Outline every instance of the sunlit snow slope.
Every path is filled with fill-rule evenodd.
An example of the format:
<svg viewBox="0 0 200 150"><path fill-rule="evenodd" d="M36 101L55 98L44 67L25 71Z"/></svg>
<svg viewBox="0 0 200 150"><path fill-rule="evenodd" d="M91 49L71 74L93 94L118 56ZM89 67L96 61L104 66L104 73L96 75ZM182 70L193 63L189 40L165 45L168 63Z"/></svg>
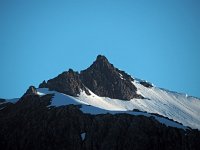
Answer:
<svg viewBox="0 0 200 150"><path fill-rule="evenodd" d="M200 99L199 99L185 95L187 94L182 94L174 92L172 92L162 89L156 87L148 88L147 88L136 82L132 83L137 87L138 91L145 97L149 99L149 100L144 99L136 100L132 99L130 103L132 104L134 108L144 111L150 112L152 113L156 113L182 123L184 125L189 126L193 128L197 128L200 129Z"/></svg>
<svg viewBox="0 0 200 150"><path fill-rule="evenodd" d="M102 101L102 99L106 99L105 100L108 98L101 98L93 94L93 95L88 97L85 93L83 93L78 97L74 97L61 93L54 91L50 91L46 88L41 88L36 90L38 91L37 93L42 96L42 95L49 94L54 94L51 104L51 105L47 106L50 108L50 106L60 106L72 104L75 105L80 105L80 109L82 112L96 115L97 114L108 114L106 113L115 114L126 113L132 115L142 115L148 117L152 117L154 118L161 123L167 126L179 128L184 129L184 130L188 128L187 127L178 123L163 117L152 114L151 114L144 112L135 111L123 110L118 109L114 110L114 107L116 106L113 106L105 101ZM105 107L111 106L112 108L112 110L104 109L97 107L93 105L87 103L83 101L86 100L89 102L94 100L93 99L96 97L97 98L95 102L92 104L97 104L97 101L99 101L99 105L98 106L102 105ZM110 100L112 100L111 98Z"/></svg>
<svg viewBox="0 0 200 150"><path fill-rule="evenodd" d="M105 113L109 110L109 113L115 113L120 111L129 113L133 110L136 109L144 112L153 113L159 114L173 120L183 124L184 126L188 126L194 128L200 129L200 100L196 98L192 97L188 97L187 95L176 93L161 89L156 87L148 88L142 85L139 82L135 81L133 83L137 88L137 92L141 94L146 99L132 99L129 101L120 100L116 99L112 99L107 97L100 97L96 95L90 91L91 95L87 95L84 91L77 97L74 97L53 91L48 91L48 89L38 89L38 94L42 95L43 94L54 93L55 95L51 105L54 106L58 106L70 104L83 104L81 109L85 112L98 114L99 113ZM90 107L87 105L91 105Z"/></svg>
<svg viewBox="0 0 200 150"><path fill-rule="evenodd" d="M192 97L188 97L187 95L172 92L155 87L149 88L145 87L138 82L133 82L133 83L137 88L137 92L142 94L142 96L146 98L144 99L132 99L129 101L120 100L116 99L112 99L98 96L93 93L92 94L91 96L86 95L85 93L81 93L79 97L77 98L89 104L103 109L119 111L125 111L130 110L137 109L141 111L146 111L146 112L159 114L179 122L186 126L187 126L200 129L200 100L196 98Z"/></svg>

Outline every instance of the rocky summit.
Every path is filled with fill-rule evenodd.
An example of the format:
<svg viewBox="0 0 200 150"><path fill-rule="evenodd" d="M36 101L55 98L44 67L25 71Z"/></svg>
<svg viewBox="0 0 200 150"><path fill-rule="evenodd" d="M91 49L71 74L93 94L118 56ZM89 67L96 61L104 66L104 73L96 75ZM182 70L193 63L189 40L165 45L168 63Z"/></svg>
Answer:
<svg viewBox="0 0 200 150"><path fill-rule="evenodd" d="M47 84L44 80L39 86L41 88L48 88L51 90L53 90L73 96L77 96L80 92L85 90L86 94L90 95L90 93L88 89L92 91L94 93L99 96L107 97L124 100L129 100L133 98L143 98L143 96L137 93L137 88L131 83L135 80L132 77L123 71L121 71L113 66L108 60L105 56L99 55L98 55L96 59L90 67L86 69L81 71L80 73L76 72L71 69L68 71L62 73L56 77L47 81Z"/></svg>
<svg viewBox="0 0 200 150"><path fill-rule="evenodd" d="M35 87L34 86L30 86L23 96L24 98L24 96L33 95L37 95L37 91Z"/></svg>
<svg viewBox="0 0 200 150"><path fill-rule="evenodd" d="M131 76L122 71L121 71L113 66L113 64L109 63L109 62L105 56L99 55L96 60L90 67L85 70L81 71L80 76L82 81L91 91L100 96L108 97L112 98L125 100L129 100L133 98L142 98L142 96L138 94L137 93L137 89L132 83L134 80Z"/></svg>

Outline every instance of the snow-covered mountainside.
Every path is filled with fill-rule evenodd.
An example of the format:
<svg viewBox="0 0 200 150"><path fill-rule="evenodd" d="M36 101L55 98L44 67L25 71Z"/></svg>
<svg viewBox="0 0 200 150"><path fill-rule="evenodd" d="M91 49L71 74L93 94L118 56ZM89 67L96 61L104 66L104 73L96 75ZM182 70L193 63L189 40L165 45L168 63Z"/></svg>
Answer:
<svg viewBox="0 0 200 150"><path fill-rule="evenodd" d="M187 129L187 127L167 118L153 114L136 110L137 111L133 111L133 109L126 108L126 106L124 105L128 105L128 102L127 101L112 99L104 97L100 97L96 95L93 93L89 96L83 92L77 97L70 96L65 94L54 91L50 91L46 88L41 88L37 90L38 95L42 96L48 94L54 94L54 96L51 103L52 104L47 107L53 106L57 106L55 107L62 106L71 104L75 105L79 105L81 106L80 110L85 113L94 114L92 115L100 114L104 114L108 113L113 114L127 113L133 115L142 115L148 117L153 117L158 121L161 123L167 125L165 126L175 127L183 129ZM120 102L125 102L126 104L120 104ZM116 103L119 102L118 104Z"/></svg>
<svg viewBox="0 0 200 150"><path fill-rule="evenodd" d="M68 71L64 72L56 77L40 84L39 89L37 89L39 94L46 94L48 93L46 89L59 92L72 97L70 100L63 96L58 96L60 97L55 99L57 100L52 102L52 105L58 106L62 105L78 103L93 106L92 110L95 112L101 110L106 110L111 112L114 111L122 111L129 112L133 110L138 110L144 112L157 114L168 118L183 124L184 126L188 126L196 129L200 129L200 99L182 94L162 89L154 86L150 83L136 78L133 78L128 74L116 68L109 62L105 56L99 55L90 67L84 70L79 73L75 72L71 69ZM100 108L95 111L95 109Z"/></svg>
<svg viewBox="0 0 200 150"><path fill-rule="evenodd" d="M132 77L123 71L116 68L109 62L105 56L99 55L92 65L86 69L79 72L74 71L71 69L60 74L56 77L41 83L38 88L30 86L20 99L0 99L0 141L1 149L68 149L84 150L89 149L105 150L116 149L122 150L127 149L137 149L141 150L152 149L158 150L163 149L167 150L171 149L184 150L199 150L200 136L200 99L183 94L166 90L155 86L149 82Z"/></svg>
<svg viewBox="0 0 200 150"><path fill-rule="evenodd" d="M51 105L54 106L59 106L71 104L82 105L81 110L86 113L96 114L109 113L126 113L133 114L131 110L138 110L144 112L158 114L178 122L183 124L184 126L188 126L194 128L200 129L200 100L193 97L189 97L185 95L173 92L170 92L156 87L148 88L144 86L137 82L133 82L138 89L138 91L146 98L142 99L136 99L134 98L129 101L126 101L117 99L113 99L106 97L101 97L97 95L90 91L91 95L87 95L83 90L78 97L69 96L55 91L49 91L48 89L42 88L37 89L39 95L51 94L55 94L54 98ZM182 127L178 124L171 125L181 128L185 128L182 125ZM138 113L141 115L148 115L145 113ZM170 126L168 123L164 123L167 121L166 119L163 123Z"/></svg>

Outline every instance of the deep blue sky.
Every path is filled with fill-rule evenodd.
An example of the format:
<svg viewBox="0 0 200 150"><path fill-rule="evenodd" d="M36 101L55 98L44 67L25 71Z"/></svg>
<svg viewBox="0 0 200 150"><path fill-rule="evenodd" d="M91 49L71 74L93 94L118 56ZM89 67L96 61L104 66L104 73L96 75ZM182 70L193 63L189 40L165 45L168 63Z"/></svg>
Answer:
<svg viewBox="0 0 200 150"><path fill-rule="evenodd" d="M133 0L70 0L61 1L57 0L53 1L47 0L0 0L0 97L7 98L20 97L31 84L36 86L45 79L49 79L70 68L79 71L88 67L95 59L98 54L103 54L117 67L127 72L133 76L150 81L157 86L180 92L184 92L194 96L200 97L200 0Z"/></svg>

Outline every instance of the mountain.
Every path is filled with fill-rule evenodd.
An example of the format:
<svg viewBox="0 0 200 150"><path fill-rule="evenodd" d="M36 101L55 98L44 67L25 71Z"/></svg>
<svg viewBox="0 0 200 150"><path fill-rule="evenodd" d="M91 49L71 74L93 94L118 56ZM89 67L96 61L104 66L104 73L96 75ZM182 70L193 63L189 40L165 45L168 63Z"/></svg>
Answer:
<svg viewBox="0 0 200 150"><path fill-rule="evenodd" d="M158 114L183 124L184 126L188 126L192 128L200 129L200 99L183 94L175 92L173 92L160 88L154 86L149 82L132 77L125 72L120 70L112 65L105 56L99 55L90 67L84 70L80 71L80 73L76 72L71 69L62 73L56 77L40 84L38 91L43 88L47 88L52 91L56 91L68 95L73 96L81 101L93 106L103 109L113 111L126 111L139 110L145 112ZM42 94L46 94L45 92Z"/></svg>
<svg viewBox="0 0 200 150"><path fill-rule="evenodd" d="M200 141L200 99L183 94L166 90L155 86L149 82L132 77L125 72L120 70L110 63L105 56L99 55L90 67L79 72L70 69L47 81L43 81L38 88L30 86L20 99L10 100L0 99L0 141L1 149L46 149L51 150L55 149L100 150L127 150L131 149L142 150L150 149L155 150L198 150Z"/></svg>

